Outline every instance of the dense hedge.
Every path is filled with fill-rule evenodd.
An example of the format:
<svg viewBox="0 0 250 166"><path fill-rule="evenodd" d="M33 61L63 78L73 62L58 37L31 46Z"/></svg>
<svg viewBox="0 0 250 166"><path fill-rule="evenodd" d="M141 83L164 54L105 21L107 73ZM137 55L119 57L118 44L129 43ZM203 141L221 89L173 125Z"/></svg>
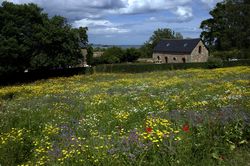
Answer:
<svg viewBox="0 0 250 166"><path fill-rule="evenodd" d="M152 64L133 63L129 64L110 64L95 66L91 68L70 68L62 69L40 70L36 70L30 71L26 73L8 73L10 74L0 76L0 85L12 84L28 82L55 77L64 77L76 75L81 74L91 74L96 72L99 73L103 72L112 73L135 73L148 72L166 70L186 69L193 68L210 68L210 67L209 63L197 63L175 64ZM244 66L249 66L250 64L250 60L241 60L237 61L230 61L232 62L227 61L223 62L223 67Z"/></svg>
<svg viewBox="0 0 250 166"><path fill-rule="evenodd" d="M223 67L227 67L240 66L249 66L250 64L250 59L246 59L246 60L230 61L232 62L228 61L224 61L223 63Z"/></svg>
<svg viewBox="0 0 250 166"><path fill-rule="evenodd" d="M197 68L211 68L211 64L207 63L184 63L186 64L181 63L178 63L174 64L112 64L100 65L93 67L93 72L101 72L116 73L123 72L132 73L149 72L153 71L170 70L182 69ZM250 65L250 60L241 60L237 61L233 61L231 62L227 61L223 62L223 66L222 67L241 66Z"/></svg>
<svg viewBox="0 0 250 166"><path fill-rule="evenodd" d="M32 82L38 80L51 78L56 77L67 77L75 75L92 73L92 69L90 68L84 68L80 67L78 68L73 68L57 69L39 70L33 70L26 73L11 73L4 75L0 76L0 85L5 85L12 84L23 83Z"/></svg>

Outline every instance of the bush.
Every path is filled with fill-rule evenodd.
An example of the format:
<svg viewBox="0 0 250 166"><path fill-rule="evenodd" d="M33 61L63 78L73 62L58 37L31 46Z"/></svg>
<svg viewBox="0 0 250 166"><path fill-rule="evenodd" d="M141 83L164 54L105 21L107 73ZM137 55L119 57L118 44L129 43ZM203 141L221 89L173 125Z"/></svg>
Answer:
<svg viewBox="0 0 250 166"><path fill-rule="evenodd" d="M211 53L213 56L213 57L220 58L224 60L235 59L249 59L250 57L250 50L246 49L238 50L240 49L231 49L233 50L225 51L218 51Z"/></svg>
<svg viewBox="0 0 250 166"><path fill-rule="evenodd" d="M94 71L99 72L113 72L117 73L122 72L132 73L149 72L155 71L170 70L179 69L198 68L207 68L207 64L205 63L195 63L177 64L145 64L135 63L133 64L121 64L99 65L95 67Z"/></svg>
<svg viewBox="0 0 250 166"><path fill-rule="evenodd" d="M121 72L128 73L135 73L150 72L154 71L171 70L183 69L196 68L202 68L206 69L209 68L224 67L243 66L249 66L250 64L250 60L245 60L231 61L233 62L227 61L222 61L221 59L215 58L209 58L209 62L205 63L188 63L182 64L184 63L166 64L146 64L141 63L125 64L111 64L99 65L93 68L94 71L97 72L119 73Z"/></svg>
<svg viewBox="0 0 250 166"><path fill-rule="evenodd" d="M114 47L106 49L101 57L98 57L94 58L93 64L95 65L102 64L112 64L126 62L133 62L137 60L140 57L141 53L138 49L132 48L125 49L125 50L119 47Z"/></svg>
<svg viewBox="0 0 250 166"><path fill-rule="evenodd" d="M130 48L126 50L124 55L121 60L121 62L133 62L137 60L141 55L141 53L138 49L132 48Z"/></svg>
<svg viewBox="0 0 250 166"><path fill-rule="evenodd" d="M110 64L118 63L120 62L122 57L124 56L124 52L121 48L117 47L111 47L113 48L108 48L103 54L100 58L101 62L101 63Z"/></svg>
<svg viewBox="0 0 250 166"><path fill-rule="evenodd" d="M250 59L243 59L243 60L229 61L224 61L223 63L223 67L227 67L240 66L249 66L250 64Z"/></svg>
<svg viewBox="0 0 250 166"><path fill-rule="evenodd" d="M211 57L209 57L207 64L207 66L209 69L223 67L223 62L221 58Z"/></svg>

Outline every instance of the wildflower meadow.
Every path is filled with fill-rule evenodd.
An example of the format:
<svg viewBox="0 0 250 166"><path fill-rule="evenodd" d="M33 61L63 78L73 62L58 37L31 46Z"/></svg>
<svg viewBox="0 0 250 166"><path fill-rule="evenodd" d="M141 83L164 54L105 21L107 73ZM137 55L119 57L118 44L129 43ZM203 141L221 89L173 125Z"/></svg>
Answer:
<svg viewBox="0 0 250 166"><path fill-rule="evenodd" d="M37 81L33 83L19 85L0 87L0 165L129 165L249 165L250 159L250 67L233 67L208 70L204 69L195 69L141 73L137 74L114 74L98 73L91 75L82 75Z"/></svg>

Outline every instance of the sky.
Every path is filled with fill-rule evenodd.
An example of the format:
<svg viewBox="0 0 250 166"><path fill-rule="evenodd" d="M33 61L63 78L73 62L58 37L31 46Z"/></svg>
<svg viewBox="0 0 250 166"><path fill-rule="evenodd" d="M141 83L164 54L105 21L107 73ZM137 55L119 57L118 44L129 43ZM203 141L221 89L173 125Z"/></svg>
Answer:
<svg viewBox="0 0 250 166"><path fill-rule="evenodd" d="M215 7L216 3L223 1L221 0L7 0L16 4L31 3L35 3L42 7L49 16L58 15L64 16L73 27L88 27L89 42L95 44L120 45L140 45L147 41L154 31L160 28L170 28L176 32L180 32L185 38L199 38L201 30L199 28L201 22L206 19L210 18L209 11Z"/></svg>

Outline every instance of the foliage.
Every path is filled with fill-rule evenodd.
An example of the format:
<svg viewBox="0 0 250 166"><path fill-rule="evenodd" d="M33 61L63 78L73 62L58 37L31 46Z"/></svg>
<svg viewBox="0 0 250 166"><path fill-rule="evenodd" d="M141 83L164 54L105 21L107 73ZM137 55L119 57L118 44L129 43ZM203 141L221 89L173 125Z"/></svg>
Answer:
<svg viewBox="0 0 250 166"><path fill-rule="evenodd" d="M188 63L182 64L184 63L163 64L150 64L135 63L131 64L124 64L104 65L99 65L95 67L94 66L94 71L98 72L117 73L122 73L120 72L129 73L139 73L148 72L159 71L174 70L183 69L198 68L202 68L206 69L209 68L215 64L213 63ZM221 63L221 59L220 58L219 63L220 64L216 63L217 65L212 68L218 67L222 67L242 66L249 66L250 64L250 60L246 60L228 61L223 61L222 65ZM217 59L219 58L214 58ZM208 65L210 64L211 66Z"/></svg>
<svg viewBox="0 0 250 166"><path fill-rule="evenodd" d="M121 59L122 62L133 62L137 60L140 56L141 55L139 50L134 48L130 48L126 49L124 54L122 58Z"/></svg>
<svg viewBox="0 0 250 166"><path fill-rule="evenodd" d="M121 62L121 58L124 56L124 52L121 48L117 47L112 47L107 49L106 49L102 56L101 57L101 58L104 64L105 63L110 64L117 63Z"/></svg>
<svg viewBox="0 0 250 166"><path fill-rule="evenodd" d="M94 61L93 56L93 47L92 46L88 46L87 49L87 64L89 65L93 65Z"/></svg>
<svg viewBox="0 0 250 166"><path fill-rule="evenodd" d="M216 57L220 58L224 60L237 59L248 59L250 56L249 50L243 50L245 49L239 50L237 49L233 49L229 51L216 51L212 52L212 54L215 58Z"/></svg>
<svg viewBox="0 0 250 166"><path fill-rule="evenodd" d="M0 74L7 72L20 71L24 71L29 65L30 60L32 53L31 49L33 45L32 37L33 38L33 34L39 32L39 26L43 24L43 19L47 16L43 14L42 15L40 7L39 9L35 4L23 5L18 6L4 1L0 7L0 49Z"/></svg>
<svg viewBox="0 0 250 166"><path fill-rule="evenodd" d="M250 116L249 93L249 67L234 67L232 68L222 68L210 70L198 69L179 70L134 74L96 74L88 76L78 76L57 78L39 81L29 84L1 87L0 92L0 165L246 165L250 162L249 157L250 124L249 120Z"/></svg>
<svg viewBox="0 0 250 166"><path fill-rule="evenodd" d="M216 57L220 58L224 60L234 59L235 58L240 57L241 51L239 50L233 49L235 50L227 51L216 51L211 54L215 57Z"/></svg>
<svg viewBox="0 0 250 166"><path fill-rule="evenodd" d="M147 58L152 57L153 49L158 43L160 41L164 39L183 39L183 37L181 33L177 32L177 33L174 31L168 28L161 28L163 29L158 29L154 31L152 36L150 37L148 41L144 43L145 44L141 47L141 51L142 57L143 57Z"/></svg>
<svg viewBox="0 0 250 166"><path fill-rule="evenodd" d="M86 35L87 28L72 29L70 25L67 23L66 19L60 16L56 16L49 18L36 4L25 4L19 5L4 1L0 7L0 21L1 19L0 28L0 75L12 72L22 72L26 69L36 69L74 66L79 63L79 58L82 57L78 43L83 41L87 43L87 33Z"/></svg>
<svg viewBox="0 0 250 166"><path fill-rule="evenodd" d="M200 27L203 31L201 34L202 39L203 39L208 47L213 50L220 51L226 51L234 49L239 50L245 49L249 49L250 43L249 37L250 35L250 15L249 11L250 9L250 5L248 0L241 0L243 1L235 0L225 0L222 2L217 4L215 8L210 12L211 18L203 21ZM244 58L250 58L249 57Z"/></svg>
<svg viewBox="0 0 250 166"><path fill-rule="evenodd" d="M134 48L123 49L119 47L110 47L112 48L105 49L103 55L100 57L94 58L94 64L111 64L127 62L133 62L137 60L140 56L140 51Z"/></svg>
<svg viewBox="0 0 250 166"><path fill-rule="evenodd" d="M88 42L88 38L87 34L88 28L86 27L80 27L79 29L75 29L78 33L79 41L82 43L86 44L87 46Z"/></svg>
<svg viewBox="0 0 250 166"><path fill-rule="evenodd" d="M42 27L41 32L38 36L35 36L35 41L34 46L35 45L30 62L30 68L33 69L46 68L61 67L65 67L72 66L78 64L78 60L82 57L79 47L79 40L74 30L72 30L70 26L66 23L66 19L59 16L55 16L45 22L46 27ZM33 34L36 35L38 34Z"/></svg>
<svg viewBox="0 0 250 166"><path fill-rule="evenodd" d="M208 60L207 65L209 69L223 67L223 62L221 58L211 57L209 57Z"/></svg>
<svg viewBox="0 0 250 166"><path fill-rule="evenodd" d="M93 51L96 52L100 51L104 52L106 49L107 48L95 47L94 46Z"/></svg>

